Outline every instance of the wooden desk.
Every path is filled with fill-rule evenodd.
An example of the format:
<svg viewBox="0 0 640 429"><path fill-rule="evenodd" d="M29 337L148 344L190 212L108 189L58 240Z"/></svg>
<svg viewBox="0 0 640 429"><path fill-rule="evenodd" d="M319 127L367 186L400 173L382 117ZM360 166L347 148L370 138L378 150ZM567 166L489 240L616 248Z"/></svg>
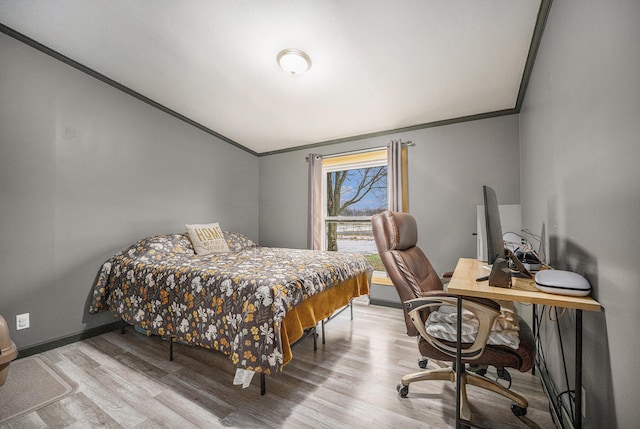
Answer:
<svg viewBox="0 0 640 429"><path fill-rule="evenodd" d="M488 281L476 282L477 278L489 275L489 271L483 267L486 263L473 259L460 258L447 288L448 292L458 296L458 313L462 312L462 297L468 296L535 304L576 309L576 354L575 377L575 411L574 422L576 428L581 428L582 414L581 393L582 381L582 311L601 311L601 306L597 301L589 297L580 297L552 294L540 291L535 286L534 279L512 278L512 288L501 288L488 286ZM458 353L456 361L456 383L457 391L460 391L460 374L463 369L461 361L461 345L458 341ZM460 418L460 398L457 394L456 407L456 427L460 427L461 423L472 424L471 422L462 422ZM458 338L461 338L461 324L458 323Z"/></svg>
<svg viewBox="0 0 640 429"><path fill-rule="evenodd" d="M482 267L487 264L474 259L461 258L458 262L452 277L448 285L448 292L458 295L480 297L492 299L552 306L590 311L602 311L599 303L590 297L578 297L553 294L540 291L534 286L534 279L512 278L512 288L501 288L488 286L488 281L476 282L477 278L488 275L490 271Z"/></svg>

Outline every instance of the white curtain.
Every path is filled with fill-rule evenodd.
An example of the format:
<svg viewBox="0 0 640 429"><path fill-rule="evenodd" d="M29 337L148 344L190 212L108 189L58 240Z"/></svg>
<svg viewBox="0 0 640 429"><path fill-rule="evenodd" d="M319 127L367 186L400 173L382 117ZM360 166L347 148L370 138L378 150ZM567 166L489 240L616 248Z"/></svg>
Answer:
<svg viewBox="0 0 640 429"><path fill-rule="evenodd" d="M399 212L405 212L408 210L406 198L407 184L406 177L406 147L403 151L403 143L399 140L392 140L387 145L387 157L388 163L387 174L388 188L389 210Z"/></svg>
<svg viewBox="0 0 640 429"><path fill-rule="evenodd" d="M322 183L322 155L318 154L309 154L307 159L308 161L308 217L307 240L307 246L309 249L318 250L322 249Z"/></svg>

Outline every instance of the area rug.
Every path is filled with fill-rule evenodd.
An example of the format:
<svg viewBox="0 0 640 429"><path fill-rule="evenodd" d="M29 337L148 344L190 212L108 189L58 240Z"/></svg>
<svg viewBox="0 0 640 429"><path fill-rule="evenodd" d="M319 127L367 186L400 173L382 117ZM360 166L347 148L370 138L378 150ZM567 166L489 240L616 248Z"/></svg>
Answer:
<svg viewBox="0 0 640 429"><path fill-rule="evenodd" d="M58 374L46 363L45 359L37 356L33 356L13 361L10 365L7 379L4 385L0 387L0 424L50 404L63 398L73 391L73 387Z"/></svg>

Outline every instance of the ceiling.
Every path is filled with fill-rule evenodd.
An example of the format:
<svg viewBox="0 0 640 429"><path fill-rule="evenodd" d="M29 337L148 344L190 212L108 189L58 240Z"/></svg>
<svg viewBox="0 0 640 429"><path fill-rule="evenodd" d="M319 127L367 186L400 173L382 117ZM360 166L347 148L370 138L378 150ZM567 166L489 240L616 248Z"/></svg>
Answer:
<svg viewBox="0 0 640 429"><path fill-rule="evenodd" d="M48 47L50 53L107 81L255 154L266 154L298 147L410 128L426 127L443 121L517 111L542 26L535 27L542 0L393 0L180 0L0 0L0 24L33 45ZM303 49L312 59L312 68L303 76L291 77L282 71L275 60L278 53L285 48Z"/></svg>

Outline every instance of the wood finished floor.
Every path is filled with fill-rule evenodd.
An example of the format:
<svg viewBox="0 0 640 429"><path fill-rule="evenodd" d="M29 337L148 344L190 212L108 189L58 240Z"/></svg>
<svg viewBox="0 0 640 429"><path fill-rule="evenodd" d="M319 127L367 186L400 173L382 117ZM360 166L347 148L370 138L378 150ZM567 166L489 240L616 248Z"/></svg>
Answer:
<svg viewBox="0 0 640 429"><path fill-rule="evenodd" d="M294 358L279 377L267 377L267 395L260 396L259 377L255 376L251 386L245 389L232 385L234 370L226 355L199 348L176 344L174 362L168 361L168 343L156 337L145 337L128 327L126 335L112 332L42 353L60 372L78 385L74 393L58 402L2 425L0 429L35 428L189 428L447 428L454 427L455 386L448 382L424 382L411 385L408 397L400 398L395 388L402 375L420 370L417 365L418 354L415 340L406 336L401 310L377 306L354 305L354 321L350 320L347 310L326 325L326 345L318 339L319 351L313 352L313 339L308 337L294 347ZM474 420L493 428L553 428L548 402L536 376L510 371L513 378L513 388L525 396L530 404L527 416L519 419L511 413L509 401L494 394L468 387Z"/></svg>

